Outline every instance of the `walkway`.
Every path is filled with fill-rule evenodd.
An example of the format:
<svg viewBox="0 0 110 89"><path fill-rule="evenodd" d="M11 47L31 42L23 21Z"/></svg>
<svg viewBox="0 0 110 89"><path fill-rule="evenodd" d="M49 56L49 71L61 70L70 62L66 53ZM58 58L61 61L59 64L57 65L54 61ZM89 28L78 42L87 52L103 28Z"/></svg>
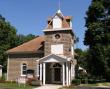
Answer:
<svg viewBox="0 0 110 89"><path fill-rule="evenodd" d="M110 87L90 87L78 86L78 87L74 89L110 89Z"/></svg>
<svg viewBox="0 0 110 89"><path fill-rule="evenodd" d="M62 87L62 85L58 85L50 84L46 84L45 86L41 86L37 88L33 88L36 89L57 89L61 87Z"/></svg>

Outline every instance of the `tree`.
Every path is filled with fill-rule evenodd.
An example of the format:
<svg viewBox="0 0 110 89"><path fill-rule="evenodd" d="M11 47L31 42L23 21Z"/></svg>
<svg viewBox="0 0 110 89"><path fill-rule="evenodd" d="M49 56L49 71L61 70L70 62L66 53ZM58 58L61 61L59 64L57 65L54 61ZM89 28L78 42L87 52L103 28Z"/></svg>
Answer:
<svg viewBox="0 0 110 89"><path fill-rule="evenodd" d="M15 40L16 42L16 29L11 25L10 24L10 23L5 20L5 18L0 15L0 64L4 66L3 68L6 68L6 51L5 53L6 50L11 48L15 46L16 44Z"/></svg>
<svg viewBox="0 0 110 89"><path fill-rule="evenodd" d="M6 20L3 16L0 15L0 65L3 65L3 69L5 69L2 71L6 71L7 60L7 56L6 52L7 50L15 47L21 44L30 40L31 40L37 36L30 34L26 35L22 35L22 34L17 35L15 27L14 27L8 22Z"/></svg>
<svg viewBox="0 0 110 89"><path fill-rule="evenodd" d="M35 38L35 37L39 37L31 34L26 35L20 34L18 35L17 36L16 44L19 45L23 43L31 40Z"/></svg>
<svg viewBox="0 0 110 89"><path fill-rule="evenodd" d="M88 28L87 29L85 33L85 35L84 44L89 46L89 50L88 61L87 59L88 63L89 73L91 73L91 75L98 77L102 77L108 79L106 80L110 80L110 76L107 74L110 73L110 67L108 63L110 60L109 54L108 51L110 51L110 0L92 0L91 5L90 5L86 14L87 14L86 21L86 25L84 25Z"/></svg>
<svg viewBox="0 0 110 89"><path fill-rule="evenodd" d="M81 50L83 49L77 48L76 47L75 52L77 55L76 54L75 59L77 59L78 65L85 69L87 69L87 64L86 59L87 61L88 50L83 50L85 51Z"/></svg>

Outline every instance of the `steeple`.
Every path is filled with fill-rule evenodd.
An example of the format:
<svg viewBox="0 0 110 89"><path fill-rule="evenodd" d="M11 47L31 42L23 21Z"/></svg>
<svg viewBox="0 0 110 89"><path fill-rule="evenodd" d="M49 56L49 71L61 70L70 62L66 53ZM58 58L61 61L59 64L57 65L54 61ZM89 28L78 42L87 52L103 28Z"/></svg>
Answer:
<svg viewBox="0 0 110 89"><path fill-rule="evenodd" d="M60 9L56 12L60 14L62 13Z"/></svg>
<svg viewBox="0 0 110 89"><path fill-rule="evenodd" d="M51 31L50 30L52 31L65 29L63 30L69 30L67 28L71 29L72 27L72 17L70 16L64 16L61 10L61 4L60 0L59 0L58 9L54 15L48 18L47 23L47 25L44 31L49 31L47 30Z"/></svg>

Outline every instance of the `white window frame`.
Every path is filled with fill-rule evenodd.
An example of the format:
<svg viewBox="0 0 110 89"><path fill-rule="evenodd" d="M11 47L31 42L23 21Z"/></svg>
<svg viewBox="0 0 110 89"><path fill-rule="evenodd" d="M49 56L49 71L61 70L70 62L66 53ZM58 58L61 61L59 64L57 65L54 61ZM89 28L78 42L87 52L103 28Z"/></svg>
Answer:
<svg viewBox="0 0 110 89"><path fill-rule="evenodd" d="M51 54L63 55L63 53L64 55L63 44L57 44L55 45L51 45ZM61 47L61 48L60 49L60 47Z"/></svg>
<svg viewBox="0 0 110 89"><path fill-rule="evenodd" d="M26 64L26 72L27 70L27 63L22 63L21 66L21 76L26 76L26 74L23 74L23 70L24 72L23 67L24 65L22 64Z"/></svg>

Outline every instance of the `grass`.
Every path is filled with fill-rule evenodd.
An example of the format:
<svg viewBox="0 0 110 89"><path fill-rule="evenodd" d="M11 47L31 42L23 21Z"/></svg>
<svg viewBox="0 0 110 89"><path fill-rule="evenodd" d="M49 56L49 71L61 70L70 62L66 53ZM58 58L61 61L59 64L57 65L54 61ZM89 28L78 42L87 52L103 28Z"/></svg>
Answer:
<svg viewBox="0 0 110 89"><path fill-rule="evenodd" d="M34 88L34 87L27 85L22 85L24 84L20 85L19 85L15 83L0 83L0 89L3 89L1 88L6 89L30 89Z"/></svg>
<svg viewBox="0 0 110 89"><path fill-rule="evenodd" d="M110 87L110 82L102 82L104 83L100 83L88 84L82 84L78 86L82 86L91 87L95 87L98 86L96 87L100 86L99 87L103 86ZM64 87L58 89L77 89L77 86L72 85L68 87Z"/></svg>
<svg viewBox="0 0 110 89"><path fill-rule="evenodd" d="M81 84L81 86L106 86L110 87L110 82L102 82L104 83L100 83L88 84Z"/></svg>

